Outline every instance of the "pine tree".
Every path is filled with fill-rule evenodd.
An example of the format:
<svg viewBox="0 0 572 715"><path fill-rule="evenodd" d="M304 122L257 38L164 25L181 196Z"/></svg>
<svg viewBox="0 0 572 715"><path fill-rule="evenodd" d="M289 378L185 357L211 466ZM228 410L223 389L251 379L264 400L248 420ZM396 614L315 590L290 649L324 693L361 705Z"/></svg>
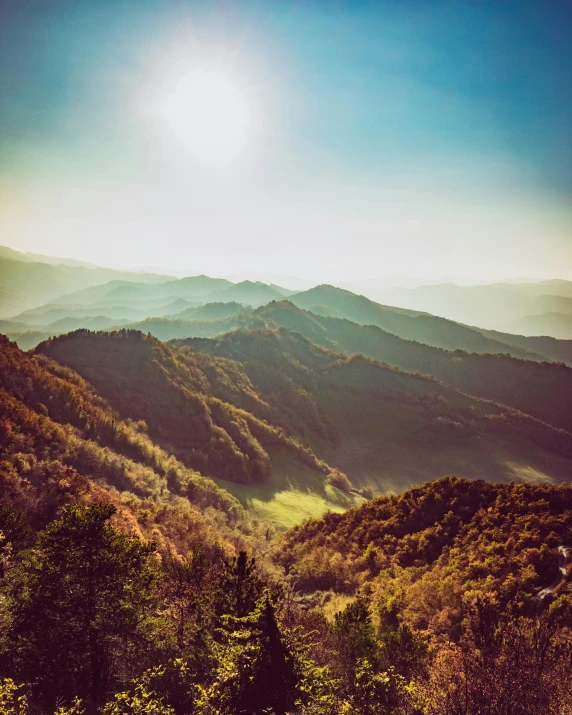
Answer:
<svg viewBox="0 0 572 715"><path fill-rule="evenodd" d="M255 609L250 615L239 618L231 616L225 617L224 640L218 647L218 666L215 682L204 694L202 705L204 713L224 712L229 715L262 715L267 712L276 715L284 715L295 710L297 706L309 700L321 674L306 657L303 646L287 636L278 623L275 606L267 592L259 601Z"/></svg>
<svg viewBox="0 0 572 715"><path fill-rule="evenodd" d="M14 630L19 655L18 674L31 683L46 707L51 707L60 696L69 702L77 695L96 704L103 701L112 683L112 673L118 674L125 670L126 655L141 635L141 626L150 597L150 587L154 577L148 558L154 547L121 533L107 522L116 510L111 505L66 506L60 519L51 523L39 536L38 545L30 554L24 593L20 594L14 618Z"/></svg>

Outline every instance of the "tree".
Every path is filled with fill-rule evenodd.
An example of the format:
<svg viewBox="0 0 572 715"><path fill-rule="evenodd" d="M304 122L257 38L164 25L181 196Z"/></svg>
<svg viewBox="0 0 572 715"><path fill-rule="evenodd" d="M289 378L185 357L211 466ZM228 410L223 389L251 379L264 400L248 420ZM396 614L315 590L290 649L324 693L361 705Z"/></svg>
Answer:
<svg viewBox="0 0 572 715"><path fill-rule="evenodd" d="M367 659L361 659L357 662L355 685L352 695L350 696L351 712L361 715L395 715L415 712L412 693L409 692L405 679L391 667L386 672L376 673Z"/></svg>
<svg viewBox="0 0 572 715"><path fill-rule="evenodd" d="M352 691L355 686L358 661L366 660L373 668L379 664L379 649L374 637L374 630L371 622L368 599L360 595L342 611L336 614L333 626L333 630L337 644L337 675L342 678L348 691Z"/></svg>
<svg viewBox="0 0 572 715"><path fill-rule="evenodd" d="M239 555L226 564L226 569L221 578L217 600L217 611L219 615L229 614L237 618L245 616L252 611L263 592L263 584L257 572L256 561L254 557L249 559L246 551L240 551Z"/></svg>
<svg viewBox="0 0 572 715"><path fill-rule="evenodd" d="M163 567L161 585L161 592L169 611L170 617L174 625L177 648L182 655L198 630L203 630L210 625L213 615L213 580L221 571L223 565L221 548L213 547L209 551L198 545L184 559L170 553L163 554Z"/></svg>
<svg viewBox="0 0 572 715"><path fill-rule="evenodd" d="M153 680L164 676L165 668L155 667L144 673L134 684L131 690L115 694L113 701L106 704L102 711L103 715L175 715L174 709L165 703L161 697L155 690L153 686Z"/></svg>
<svg viewBox="0 0 572 715"><path fill-rule="evenodd" d="M219 657L216 678L212 686L205 690L200 704L202 708L201 713L212 714L221 712L230 715L262 715L266 713L281 715L295 711L298 705L311 701L313 693L319 691L319 681L324 672L305 657L305 650L302 644L297 643L282 630L277 620L275 607L267 591L250 615L239 618L231 616L226 617L223 643L218 646Z"/></svg>
<svg viewBox="0 0 572 715"><path fill-rule="evenodd" d="M549 715L560 715L571 711L566 709L572 701L572 688L569 675L572 664L572 638L567 625L570 621L570 605L565 596L554 603L548 611L535 618L516 616L499 609L494 599L479 597L469 608L462 637L458 645L447 644L441 648L431 668L429 681L427 685L428 703L427 712L431 715L528 715L532 713L545 713Z"/></svg>
<svg viewBox="0 0 572 715"><path fill-rule="evenodd" d="M24 686L18 686L13 680L8 678L0 681L0 713L3 715L28 715L28 701L25 692Z"/></svg>
<svg viewBox="0 0 572 715"><path fill-rule="evenodd" d="M150 590L155 574L148 561L154 546L119 532L108 521L115 511L114 507L102 504L93 506L67 506L60 519L51 523L39 536L38 545L31 553L27 567L25 590L17 601L14 628L19 658L17 670L33 687L45 707L52 707L59 696L70 702L77 695L95 704L103 702L113 679L126 672L129 659L136 645L140 647L145 638L142 627L145 619L144 611L150 602Z"/></svg>
<svg viewBox="0 0 572 715"><path fill-rule="evenodd" d="M387 629L381 635L383 668L393 667L395 671L408 680L425 671L428 655L428 646L426 640L406 623L400 623L396 629Z"/></svg>
<svg viewBox="0 0 572 715"><path fill-rule="evenodd" d="M163 601L163 613L169 629L168 640L172 643L171 650L184 660L186 670L197 681L204 681L212 668L212 647L214 626L216 621L215 606L220 576L225 566L222 549L216 545L208 548L196 546L184 559L170 553L164 554L162 576L159 590Z"/></svg>

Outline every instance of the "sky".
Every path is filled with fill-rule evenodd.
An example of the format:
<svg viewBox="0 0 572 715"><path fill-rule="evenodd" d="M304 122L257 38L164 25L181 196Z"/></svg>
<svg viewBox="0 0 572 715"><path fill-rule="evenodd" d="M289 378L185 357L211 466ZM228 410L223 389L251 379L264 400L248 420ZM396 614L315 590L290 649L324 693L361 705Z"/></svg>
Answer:
<svg viewBox="0 0 572 715"><path fill-rule="evenodd" d="M73 258L118 268L152 268L171 273L242 277L293 276L314 282L382 281L396 275L434 280L457 275L473 281L515 278L572 278L572 45L569 41L572 13L571 0L411 1L187 2L175 0L0 0L0 243L19 250Z"/></svg>

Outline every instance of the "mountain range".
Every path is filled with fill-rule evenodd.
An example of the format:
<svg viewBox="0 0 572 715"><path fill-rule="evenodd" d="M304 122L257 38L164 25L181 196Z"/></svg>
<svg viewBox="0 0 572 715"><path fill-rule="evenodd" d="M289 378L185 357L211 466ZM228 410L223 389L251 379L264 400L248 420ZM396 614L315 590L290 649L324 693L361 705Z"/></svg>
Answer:
<svg viewBox="0 0 572 715"><path fill-rule="evenodd" d="M10 251L8 255L23 255L23 259L11 257L7 259L5 248L0 255L0 317L7 317L59 298L65 294L85 288L85 286L93 286L117 279L129 282L161 282L168 277L151 274L123 272L111 269L72 264L47 262L32 260L29 254L20 254Z"/></svg>
<svg viewBox="0 0 572 715"><path fill-rule="evenodd" d="M19 680L0 681L0 701L12 703L22 681L37 700L38 681L56 704L85 691L77 663L93 663L98 657L90 634L101 633L120 688L113 708L183 714L227 684L227 672L243 673L244 663L272 663L271 694L295 652L296 698L311 690L312 713L387 712L442 714L453 693L469 693L477 714L495 698L495 712L512 712L516 690L524 712L560 712L569 699L569 558L572 533L572 341L479 328L410 307L384 305L336 286L320 285L297 293L272 284L201 277L109 276L90 266L43 263L29 255L26 260L2 259L21 276L27 307L0 325L0 431L0 668ZM95 592L109 614L90 630L84 622ZM56 623L74 637L52 639ZM123 673L127 638L130 675Z"/></svg>
<svg viewBox="0 0 572 715"><path fill-rule="evenodd" d="M16 273L26 277L28 309L0 322L0 330L32 355L26 358L12 345L10 355L38 362L48 358L86 379L111 412L127 424L138 424L155 446L233 495L250 512L281 527L328 510L341 511L359 503L365 493L386 493L451 474L497 481L526 480L561 482L572 473L572 342L549 337L529 337L478 328L413 308L384 305L341 288L324 284L299 292L251 280L238 283L202 275L178 279L155 275L113 275L109 281L109 270L82 265L40 262L41 256L26 256L19 261L8 251L9 279L3 283L14 288ZM34 274L45 276L40 292L32 292ZM527 286L528 299L543 295L543 288ZM54 295L65 287L66 291L42 303L43 295ZM85 284L85 271L95 283Z"/></svg>

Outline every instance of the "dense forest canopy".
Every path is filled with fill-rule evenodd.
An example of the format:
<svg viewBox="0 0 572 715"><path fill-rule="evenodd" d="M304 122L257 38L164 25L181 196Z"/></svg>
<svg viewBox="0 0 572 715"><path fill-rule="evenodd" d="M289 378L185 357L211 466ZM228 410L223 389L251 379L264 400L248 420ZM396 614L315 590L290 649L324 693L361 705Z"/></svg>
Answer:
<svg viewBox="0 0 572 715"><path fill-rule="evenodd" d="M553 579L556 564L552 545L571 530L571 487L512 487L444 480L389 500L379 499L337 520L329 517L296 530L288 538L284 555L278 545L275 558L287 565L285 575L241 551L233 559L216 544L196 539L183 555L166 546L128 534L108 521L116 516L114 505L100 502L64 506L39 532L29 523L33 512L4 506L1 511L0 646L0 703L6 713L124 713L253 715L294 713L425 714L570 712L571 600L561 581L544 601L535 596L537 587ZM342 548L335 572L347 574L353 549L356 574L367 574L356 597L343 603L332 618L326 618L304 570L309 557L324 565L320 535L336 537L327 548ZM292 551L298 543L306 548L297 573ZM519 513L508 529L504 527L507 510L517 506ZM356 589L358 583L345 580L341 589ZM354 544L360 540L369 547L359 552Z"/></svg>
<svg viewBox="0 0 572 715"><path fill-rule="evenodd" d="M109 334L78 331L40 345L37 352L47 354L76 369L92 382L124 417L145 421L152 436L174 448L184 462L204 473L234 481L250 482L264 480L270 468L270 458L266 449L279 446L291 451L318 471L326 474L332 469L319 460L292 436L293 430L284 431L288 425L279 421L276 426L271 426L275 411L255 391L247 375L231 360L210 358L203 353L180 352L136 331L121 331Z"/></svg>
<svg viewBox="0 0 572 715"><path fill-rule="evenodd" d="M145 532L164 530L165 538L192 539L193 528L209 531L209 523L234 529L246 520L240 504L208 479L187 467L153 443L146 433L144 424L131 420L123 421L93 389L76 373L44 357L25 354L3 337L0 342L0 398L2 405L0 427L2 444L1 475L2 503L31 514L31 524L41 527L69 500L85 502L100 501L117 505L119 519L139 534L143 524Z"/></svg>

